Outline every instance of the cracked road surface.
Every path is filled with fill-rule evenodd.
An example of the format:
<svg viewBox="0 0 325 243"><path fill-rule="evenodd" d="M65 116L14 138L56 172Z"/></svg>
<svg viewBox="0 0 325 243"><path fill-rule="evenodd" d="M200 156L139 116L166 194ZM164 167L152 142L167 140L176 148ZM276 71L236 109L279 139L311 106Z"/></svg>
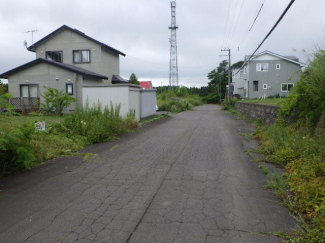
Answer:
<svg viewBox="0 0 325 243"><path fill-rule="evenodd" d="M238 133L250 133L254 130L251 125L220 109L218 105L205 105L196 108L192 111L184 112L146 126L135 132L123 135L120 140L90 146L84 150L98 155L83 161L83 157L72 157L56 159L30 171L4 178L0 182L1 197L0 202L0 242L7 243L13 242L36 243L46 242L113 243L226 243L284 242L281 238L265 233L290 231L297 228L295 220L290 216L286 208L282 206L272 192L260 188L267 184L267 178L244 151L247 147L254 146L254 141L248 142Z"/></svg>

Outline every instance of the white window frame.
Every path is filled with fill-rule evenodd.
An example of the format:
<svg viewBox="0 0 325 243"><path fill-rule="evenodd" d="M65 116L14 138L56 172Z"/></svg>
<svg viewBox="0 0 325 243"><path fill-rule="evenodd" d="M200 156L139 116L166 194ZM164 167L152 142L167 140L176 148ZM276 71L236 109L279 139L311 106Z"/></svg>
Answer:
<svg viewBox="0 0 325 243"><path fill-rule="evenodd" d="M291 89L293 86L294 88L294 83L281 83L281 92L289 92L290 90L289 89L289 85L292 85ZM286 86L286 90L283 90L283 86L285 85Z"/></svg>
<svg viewBox="0 0 325 243"><path fill-rule="evenodd" d="M268 72L268 63L257 63L256 66L256 71L259 72ZM266 67L263 68L264 64Z"/></svg>
<svg viewBox="0 0 325 243"><path fill-rule="evenodd" d="M247 67L245 65L244 70L244 74L247 74Z"/></svg>
<svg viewBox="0 0 325 243"><path fill-rule="evenodd" d="M263 89L267 89L267 84L263 84Z"/></svg>
<svg viewBox="0 0 325 243"><path fill-rule="evenodd" d="M244 73L242 69L240 72L239 78L240 77L242 79L243 79Z"/></svg>
<svg viewBox="0 0 325 243"><path fill-rule="evenodd" d="M281 69L281 64L276 64L276 69Z"/></svg>

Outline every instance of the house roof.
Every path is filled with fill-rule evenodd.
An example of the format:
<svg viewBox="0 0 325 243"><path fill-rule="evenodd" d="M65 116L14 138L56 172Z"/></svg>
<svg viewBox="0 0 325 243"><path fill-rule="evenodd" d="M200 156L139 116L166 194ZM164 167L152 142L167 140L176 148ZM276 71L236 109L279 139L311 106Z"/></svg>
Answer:
<svg viewBox="0 0 325 243"><path fill-rule="evenodd" d="M73 32L98 44L107 49L117 53L123 56L127 56L125 54L112 47L105 44L89 36L88 36L84 33L74 28L69 27L69 26L64 25L49 34L43 38L27 48L30 51L35 52L35 48L41 44L54 36L59 33L65 30L69 30Z"/></svg>
<svg viewBox="0 0 325 243"><path fill-rule="evenodd" d="M64 69L80 74L86 76L99 79L108 79L108 77L103 75L92 72L85 69L74 66L69 64L61 63L46 59L40 58L39 58L32 61L17 67L4 73L0 74L0 78L4 78L6 79L11 75L18 72L33 66L40 63L45 63Z"/></svg>
<svg viewBox="0 0 325 243"><path fill-rule="evenodd" d="M151 89L152 87L152 82L150 81L139 81L141 89Z"/></svg>
<svg viewBox="0 0 325 243"><path fill-rule="evenodd" d="M258 54L253 56L250 60L252 60L257 57L261 56L265 54L268 54L282 59L286 60L290 62L292 62L301 66L302 66L306 65L298 61L300 60L295 56L283 56L270 51L266 51L268 50L264 51ZM245 61L247 61L251 56L252 55L245 55Z"/></svg>
<svg viewBox="0 0 325 243"><path fill-rule="evenodd" d="M129 83L129 81L117 75L113 75L112 78L112 84L121 83Z"/></svg>

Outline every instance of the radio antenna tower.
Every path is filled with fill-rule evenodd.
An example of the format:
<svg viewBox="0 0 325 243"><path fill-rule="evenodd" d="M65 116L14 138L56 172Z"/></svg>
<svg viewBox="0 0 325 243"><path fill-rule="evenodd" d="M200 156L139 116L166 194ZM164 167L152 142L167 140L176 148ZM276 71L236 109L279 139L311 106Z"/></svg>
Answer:
<svg viewBox="0 0 325 243"><path fill-rule="evenodd" d="M171 2L171 26L168 28L171 30L170 45L170 66L169 79L169 83L170 87L173 87L178 86L178 69L177 50L177 40L176 29L177 31L178 27L176 24L176 2L177 1L173 0Z"/></svg>

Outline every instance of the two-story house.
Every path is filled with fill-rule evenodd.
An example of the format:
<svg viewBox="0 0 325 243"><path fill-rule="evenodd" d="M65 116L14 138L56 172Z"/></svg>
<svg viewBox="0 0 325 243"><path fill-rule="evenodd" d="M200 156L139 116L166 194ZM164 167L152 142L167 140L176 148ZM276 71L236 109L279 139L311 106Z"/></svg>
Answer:
<svg viewBox="0 0 325 243"><path fill-rule="evenodd" d="M236 67L232 67L232 84L234 89L233 90L233 95L238 97L242 97L245 95L244 92L245 87L244 76L243 72L244 74L243 68L242 70L240 66L234 66Z"/></svg>
<svg viewBox="0 0 325 243"><path fill-rule="evenodd" d="M243 91L241 97L248 98L259 98L279 95L280 96L287 96L290 90L299 79L301 72L301 68L305 65L299 61L298 57L292 56L283 56L269 51L265 51L250 58L250 55L246 55L244 60L246 64L240 72L233 72L233 80L236 80L234 89L243 88Z"/></svg>
<svg viewBox="0 0 325 243"><path fill-rule="evenodd" d="M140 85L129 85L128 81L120 77L119 57L125 54L91 37L76 29L63 25L26 49L36 54L36 59L4 73L0 74L0 78L8 79L8 88L10 93L15 97L39 97L45 90L45 86L55 88L60 90L64 90L78 101L69 106L65 111L71 111L75 110L77 105L84 106L87 101L95 103L99 101L104 105L108 104L121 104L121 112L123 116L131 109L138 109L140 105L139 96L129 92L140 90ZM140 115L140 110L136 112Z"/></svg>

